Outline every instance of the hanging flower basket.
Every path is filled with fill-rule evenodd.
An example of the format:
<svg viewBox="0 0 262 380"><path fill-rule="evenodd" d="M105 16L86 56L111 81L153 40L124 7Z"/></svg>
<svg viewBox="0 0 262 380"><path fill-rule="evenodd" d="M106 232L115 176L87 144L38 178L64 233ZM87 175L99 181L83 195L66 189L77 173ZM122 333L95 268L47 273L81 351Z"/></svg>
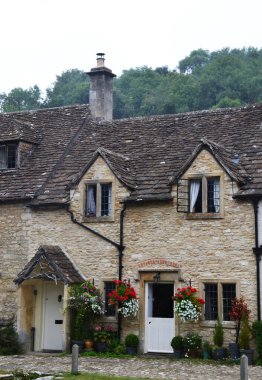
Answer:
<svg viewBox="0 0 262 380"><path fill-rule="evenodd" d="M177 292L173 298L175 302L175 311L178 316L182 322L193 321L195 322L198 321L201 315L202 305L206 302L202 298L198 298L196 295L197 289L190 286L182 288L177 288Z"/></svg>
<svg viewBox="0 0 262 380"><path fill-rule="evenodd" d="M131 287L130 283L125 280L121 281L122 280L114 280L116 287L115 289L111 291L108 295L108 304L111 305L116 305L121 306L118 308L118 312L122 314L125 317L134 317L137 315L139 307L137 298L136 293L133 287Z"/></svg>

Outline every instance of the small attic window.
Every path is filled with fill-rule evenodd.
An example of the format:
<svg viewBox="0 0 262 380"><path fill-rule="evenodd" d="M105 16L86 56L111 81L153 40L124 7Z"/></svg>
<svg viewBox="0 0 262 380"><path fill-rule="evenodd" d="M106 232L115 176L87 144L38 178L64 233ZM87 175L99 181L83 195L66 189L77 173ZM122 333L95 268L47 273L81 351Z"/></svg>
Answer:
<svg viewBox="0 0 262 380"><path fill-rule="evenodd" d="M12 169L16 168L17 164L17 144L11 143L9 144L0 144L0 169Z"/></svg>

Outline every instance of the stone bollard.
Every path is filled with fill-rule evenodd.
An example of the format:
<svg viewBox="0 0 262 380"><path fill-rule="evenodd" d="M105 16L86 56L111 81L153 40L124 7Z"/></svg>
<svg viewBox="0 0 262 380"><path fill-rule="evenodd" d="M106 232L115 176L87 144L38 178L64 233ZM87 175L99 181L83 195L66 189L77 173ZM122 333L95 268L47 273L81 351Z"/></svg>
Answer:
<svg viewBox="0 0 262 380"><path fill-rule="evenodd" d="M241 357L240 364L240 380L248 380L248 359L246 355L242 355Z"/></svg>
<svg viewBox="0 0 262 380"><path fill-rule="evenodd" d="M78 372L78 360L79 350L79 346L76 344L74 344L72 348L72 366L71 373L73 374L77 374Z"/></svg>

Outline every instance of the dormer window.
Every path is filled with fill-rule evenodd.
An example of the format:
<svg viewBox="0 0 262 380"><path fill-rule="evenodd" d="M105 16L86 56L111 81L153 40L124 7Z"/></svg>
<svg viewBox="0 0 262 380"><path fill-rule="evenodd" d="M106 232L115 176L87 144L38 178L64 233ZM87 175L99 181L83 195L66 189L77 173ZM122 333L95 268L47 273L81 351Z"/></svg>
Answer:
<svg viewBox="0 0 262 380"><path fill-rule="evenodd" d="M89 183L86 188L86 211L85 213L87 217L108 217L112 215L112 183Z"/></svg>
<svg viewBox="0 0 262 380"><path fill-rule="evenodd" d="M221 176L216 176L203 175L199 176L181 179L178 181L177 192L177 211L180 212L187 213L189 218L218 218L223 216L222 208L221 185Z"/></svg>
<svg viewBox="0 0 262 380"><path fill-rule="evenodd" d="M0 144L0 169L12 169L16 168L17 164L17 144L9 143L11 144Z"/></svg>
<svg viewBox="0 0 262 380"><path fill-rule="evenodd" d="M201 178L189 179L189 213L220 213L220 177L203 177Z"/></svg>

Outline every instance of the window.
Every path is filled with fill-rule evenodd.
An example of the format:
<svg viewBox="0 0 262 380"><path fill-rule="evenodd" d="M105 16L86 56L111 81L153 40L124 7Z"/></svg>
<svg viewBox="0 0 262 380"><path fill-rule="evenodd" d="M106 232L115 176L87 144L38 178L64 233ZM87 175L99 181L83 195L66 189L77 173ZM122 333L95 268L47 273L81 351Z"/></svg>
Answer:
<svg viewBox="0 0 262 380"><path fill-rule="evenodd" d="M236 283L204 283L205 303L205 320L212 320L216 321L218 319L225 321L230 321L229 313L231 309L232 301L236 296Z"/></svg>
<svg viewBox="0 0 262 380"><path fill-rule="evenodd" d="M94 184L88 184L86 190L86 210L85 214L89 217L107 217L112 215L112 183L96 183Z"/></svg>
<svg viewBox="0 0 262 380"><path fill-rule="evenodd" d="M201 177L203 178L189 179L189 213L220 213L220 177Z"/></svg>
<svg viewBox="0 0 262 380"><path fill-rule="evenodd" d="M16 168L16 159L17 145L15 144L7 144L3 145L0 145L0 169L11 169Z"/></svg>
<svg viewBox="0 0 262 380"><path fill-rule="evenodd" d="M115 289L115 283L112 281L107 281L103 284L105 284L104 288L105 300L105 316L109 317L111 316L115 316L116 312L115 305L108 305L108 293Z"/></svg>

